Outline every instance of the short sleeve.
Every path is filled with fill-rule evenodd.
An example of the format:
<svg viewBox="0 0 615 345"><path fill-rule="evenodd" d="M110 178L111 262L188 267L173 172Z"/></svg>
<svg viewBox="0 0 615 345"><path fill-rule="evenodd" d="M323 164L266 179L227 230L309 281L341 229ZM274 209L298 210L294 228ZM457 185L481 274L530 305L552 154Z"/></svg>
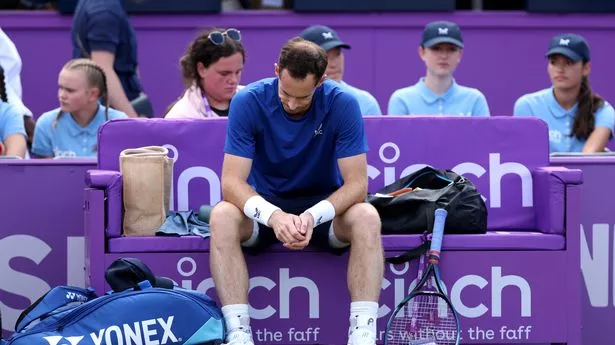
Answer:
<svg viewBox="0 0 615 345"><path fill-rule="evenodd" d="M95 51L100 50L109 52L115 54L120 41L120 32L122 23L119 17L114 12L108 12L100 11L92 14L88 22L87 40L88 40L90 51Z"/></svg>
<svg viewBox="0 0 615 345"><path fill-rule="evenodd" d="M24 124L23 116L16 107L13 106L6 103L4 103L4 111L0 112L0 139L3 140L8 137L15 134L19 134L26 135Z"/></svg>
<svg viewBox="0 0 615 345"><path fill-rule="evenodd" d="M258 116L257 112L259 111L258 106L251 93L244 88L234 96L231 101L229 110L227 132L224 150L226 153L246 158L253 159L255 152L255 138L256 130L254 124L254 118Z"/></svg>
<svg viewBox="0 0 615 345"><path fill-rule="evenodd" d="M341 120L338 123L338 134L336 140L336 158L338 159L353 156L364 153L368 150L364 124L359 105L356 99L349 94L345 93L341 93L336 99L333 104L333 111L338 112L335 117Z"/></svg>
<svg viewBox="0 0 615 345"><path fill-rule="evenodd" d="M364 96L367 101L367 105L365 110L363 111L363 115L382 115L382 112L380 107L377 101L374 96L367 92L365 92L365 96Z"/></svg>
<svg viewBox="0 0 615 345"><path fill-rule="evenodd" d="M603 127L608 128L613 135L615 124L615 111L611 105L606 101L605 104L596 112L595 117L595 127Z"/></svg>
<svg viewBox="0 0 615 345"><path fill-rule="evenodd" d="M514 105L513 116L533 116L532 112L526 97L520 97L515 103Z"/></svg>
<svg viewBox="0 0 615 345"><path fill-rule="evenodd" d="M480 91L477 91L478 95L473 112L472 116L491 116L490 112L486 98Z"/></svg>
<svg viewBox="0 0 615 345"><path fill-rule="evenodd" d="M410 113L409 112L399 92L397 91L391 95L388 105L388 108L387 115L407 115Z"/></svg>
<svg viewBox="0 0 615 345"><path fill-rule="evenodd" d="M32 147L32 151L35 155L45 157L51 157L54 155L53 152L52 141L51 137L52 123L51 118L47 116L42 116L36 123Z"/></svg>

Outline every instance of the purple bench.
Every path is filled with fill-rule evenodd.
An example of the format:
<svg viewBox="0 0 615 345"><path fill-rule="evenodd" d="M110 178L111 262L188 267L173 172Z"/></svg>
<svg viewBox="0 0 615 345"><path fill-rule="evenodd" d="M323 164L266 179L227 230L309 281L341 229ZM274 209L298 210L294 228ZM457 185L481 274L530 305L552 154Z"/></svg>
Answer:
<svg viewBox="0 0 615 345"><path fill-rule="evenodd" d="M426 164L442 168L452 168L473 180L486 199L489 210L488 234L484 235L450 235L445 238L442 271L453 301L461 313L464 343L557 343L580 344L580 297L578 195L582 177L581 171L549 166L547 131L544 123L533 119L497 118L383 117L365 119L370 150L369 159L370 192ZM122 181L119 171L119 152L126 148L153 145L166 145L175 159L173 205L176 210L195 209L204 204L215 204L220 198L220 174L227 120L154 120L128 119L109 122L102 127L99 136L99 169L88 172L85 196L86 267L88 283L100 293L106 289L103 277L104 269L117 257L139 257L149 263L157 274L169 276L182 286L201 289L214 294L208 267L209 241L198 237L121 237ZM301 252L292 252L275 245L266 253L248 258L251 276L251 309L258 343L314 344L319 343L340 344L344 342L348 298L344 283L346 256L336 257L311 248ZM387 265L381 300L379 324L381 330L393 307L406 293L416 275L416 263L397 266ZM388 235L382 238L388 256L421 244L419 235Z"/></svg>

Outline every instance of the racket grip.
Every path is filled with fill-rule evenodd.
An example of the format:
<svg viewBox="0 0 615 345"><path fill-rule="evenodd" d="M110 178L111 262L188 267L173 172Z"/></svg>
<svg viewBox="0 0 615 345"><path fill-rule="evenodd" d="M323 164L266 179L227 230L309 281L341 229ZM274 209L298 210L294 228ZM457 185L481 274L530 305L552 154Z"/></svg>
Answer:
<svg viewBox="0 0 615 345"><path fill-rule="evenodd" d="M432 235L431 245L430 250L433 251L440 252L441 248L444 231L444 228L447 215L447 211L441 208L435 209L434 225Z"/></svg>

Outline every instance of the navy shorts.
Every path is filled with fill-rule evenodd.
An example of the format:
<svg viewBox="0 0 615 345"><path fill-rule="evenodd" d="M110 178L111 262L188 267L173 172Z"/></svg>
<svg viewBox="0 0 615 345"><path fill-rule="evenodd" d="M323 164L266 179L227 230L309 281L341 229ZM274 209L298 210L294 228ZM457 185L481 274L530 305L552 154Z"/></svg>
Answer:
<svg viewBox="0 0 615 345"><path fill-rule="evenodd" d="M253 221L253 233L251 238L242 243L242 247L250 254L257 254L272 245L280 242L276 237L272 228ZM326 249L330 252L336 254L343 254L349 247L349 243L344 243L336 238L330 240L330 232L332 232L332 221L321 224L314 228L312 238L308 246ZM292 214L299 215L312 206L324 198L315 199L295 198L296 199L273 200L267 200L280 208L285 212Z"/></svg>

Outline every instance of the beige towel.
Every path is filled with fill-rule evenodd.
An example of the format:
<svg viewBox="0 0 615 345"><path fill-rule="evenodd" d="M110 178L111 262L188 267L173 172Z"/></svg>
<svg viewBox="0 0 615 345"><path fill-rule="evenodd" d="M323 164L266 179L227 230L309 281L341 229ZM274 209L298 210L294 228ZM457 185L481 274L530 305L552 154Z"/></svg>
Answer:
<svg viewBox="0 0 615 345"><path fill-rule="evenodd" d="M169 205L169 194L171 189L173 165L173 160L167 156L169 151L165 148L158 146L148 146L139 148L123 150L120 154L120 168L123 178L123 195L124 211L123 232L124 236L153 236L165 220Z"/></svg>

